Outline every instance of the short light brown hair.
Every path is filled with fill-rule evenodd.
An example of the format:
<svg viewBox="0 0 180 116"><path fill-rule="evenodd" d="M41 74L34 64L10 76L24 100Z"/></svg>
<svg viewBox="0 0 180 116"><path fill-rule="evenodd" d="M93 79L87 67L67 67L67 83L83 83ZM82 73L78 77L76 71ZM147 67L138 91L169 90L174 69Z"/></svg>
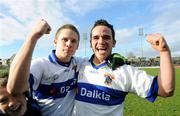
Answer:
<svg viewBox="0 0 180 116"><path fill-rule="evenodd" d="M78 37L78 40L80 40L80 35L78 30L74 25L70 24L66 24L62 26L57 30L57 31L55 35L55 39L57 39L61 31L61 30L65 29L69 29L72 30L77 33Z"/></svg>

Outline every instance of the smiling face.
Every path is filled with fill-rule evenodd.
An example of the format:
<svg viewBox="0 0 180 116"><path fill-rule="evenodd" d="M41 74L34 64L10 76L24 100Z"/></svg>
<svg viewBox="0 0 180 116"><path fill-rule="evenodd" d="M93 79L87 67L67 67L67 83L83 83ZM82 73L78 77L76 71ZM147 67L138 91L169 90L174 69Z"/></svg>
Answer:
<svg viewBox="0 0 180 116"><path fill-rule="evenodd" d="M93 60L94 63L99 64L101 63L111 54L112 50L112 49L115 45L116 41L113 39L111 29L106 26L100 26L102 25L94 27L92 31L91 42L91 48L92 48L95 55L94 59Z"/></svg>
<svg viewBox="0 0 180 116"><path fill-rule="evenodd" d="M71 58L75 53L78 47L79 42L79 38L78 34L74 31L70 29L63 29L59 32L59 36L54 40L55 47L56 45L56 51L55 53L58 58L61 62L69 62Z"/></svg>
<svg viewBox="0 0 180 116"><path fill-rule="evenodd" d="M24 94L20 94L12 95L7 92L6 87L1 86L0 89L0 108L1 112L10 116L21 116L25 114L23 113L25 113L27 109L27 105L26 98Z"/></svg>

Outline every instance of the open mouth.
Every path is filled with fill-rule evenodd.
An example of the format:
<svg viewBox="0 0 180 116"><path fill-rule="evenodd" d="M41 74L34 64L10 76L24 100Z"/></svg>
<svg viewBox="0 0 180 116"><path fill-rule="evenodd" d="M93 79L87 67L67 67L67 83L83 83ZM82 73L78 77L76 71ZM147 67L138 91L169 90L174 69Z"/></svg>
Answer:
<svg viewBox="0 0 180 116"><path fill-rule="evenodd" d="M98 48L97 51L100 52L106 52L108 50L105 48Z"/></svg>
<svg viewBox="0 0 180 116"><path fill-rule="evenodd" d="M11 111L9 112L16 113L19 111L20 111L20 110L22 106L21 105L17 105L9 109Z"/></svg>

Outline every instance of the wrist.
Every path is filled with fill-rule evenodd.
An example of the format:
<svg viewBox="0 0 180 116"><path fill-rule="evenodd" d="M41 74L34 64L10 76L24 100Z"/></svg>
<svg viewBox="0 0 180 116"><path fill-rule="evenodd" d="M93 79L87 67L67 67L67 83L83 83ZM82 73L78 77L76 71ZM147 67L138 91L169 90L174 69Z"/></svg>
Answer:
<svg viewBox="0 0 180 116"><path fill-rule="evenodd" d="M165 45L160 51L161 52L169 52L170 50L168 46L169 45Z"/></svg>
<svg viewBox="0 0 180 116"><path fill-rule="evenodd" d="M38 34L30 33L28 36L29 39L35 41L37 41L41 36L41 34L36 33Z"/></svg>
<svg viewBox="0 0 180 116"><path fill-rule="evenodd" d="M38 38L36 35L30 34L29 34L27 38L27 40L33 42L37 42Z"/></svg>

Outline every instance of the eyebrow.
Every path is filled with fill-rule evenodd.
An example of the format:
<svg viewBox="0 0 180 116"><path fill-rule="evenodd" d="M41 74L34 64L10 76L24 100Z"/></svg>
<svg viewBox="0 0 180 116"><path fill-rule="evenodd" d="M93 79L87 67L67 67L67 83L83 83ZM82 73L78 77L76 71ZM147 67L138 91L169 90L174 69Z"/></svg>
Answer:
<svg viewBox="0 0 180 116"><path fill-rule="evenodd" d="M103 36L99 35L92 35L92 37L101 37L99 36L104 37L110 37L111 39L111 35L101 35Z"/></svg>

